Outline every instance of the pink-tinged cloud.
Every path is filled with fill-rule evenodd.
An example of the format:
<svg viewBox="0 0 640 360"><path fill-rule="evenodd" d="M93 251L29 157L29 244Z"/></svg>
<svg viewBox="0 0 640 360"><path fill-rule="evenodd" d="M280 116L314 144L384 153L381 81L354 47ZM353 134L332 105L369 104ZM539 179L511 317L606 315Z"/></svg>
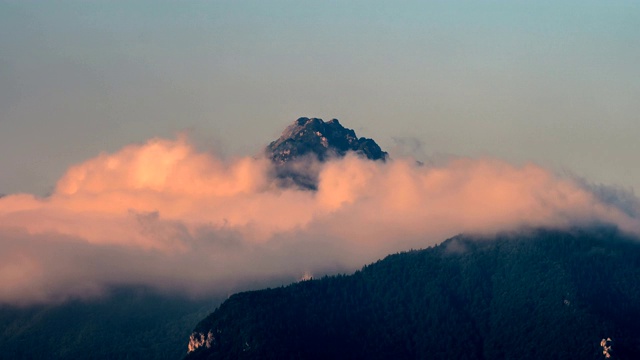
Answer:
<svg viewBox="0 0 640 360"><path fill-rule="evenodd" d="M196 150L184 136L174 140L153 139L145 144L128 146L113 154L103 154L71 168L59 181L53 194L45 198L16 194L0 198L0 303L19 303L61 301L67 298L99 295L111 286L144 285L168 291L180 291L192 294L225 293L246 285L274 280L285 281L311 273L352 270L392 252L429 246L461 232L488 233L528 226L562 227L600 222L612 223L629 232L640 233L640 222L634 215L602 200L603 196L576 180L558 176L536 165L517 167L495 159L454 159L439 166L419 166L411 159L398 159L384 163L364 160L353 155L314 166L320 168L318 190L314 192L278 186L271 163L267 160L247 157L227 160Z"/></svg>

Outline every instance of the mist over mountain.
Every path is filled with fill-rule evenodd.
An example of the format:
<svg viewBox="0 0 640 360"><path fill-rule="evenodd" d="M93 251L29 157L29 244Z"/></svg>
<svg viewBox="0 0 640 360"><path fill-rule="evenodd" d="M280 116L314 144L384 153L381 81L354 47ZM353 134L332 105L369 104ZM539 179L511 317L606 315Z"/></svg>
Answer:
<svg viewBox="0 0 640 360"><path fill-rule="evenodd" d="M499 234L495 237L457 236L434 247L391 255L348 276L336 276L304 281L285 287L235 294L196 327L190 339L188 359L457 359L640 359L640 284L640 238L626 235L611 226L567 230L535 229Z"/></svg>
<svg viewBox="0 0 640 360"><path fill-rule="evenodd" d="M290 282L308 273L319 274L352 271L387 254L409 248L423 248L460 233L492 233L526 226L565 227L596 222L615 224L627 232L640 233L636 197L631 193L613 191L557 174L534 164L515 165L493 158L451 158L444 162L421 167L413 158L390 158L372 139L360 138L336 120L328 121L301 117L285 130L282 137L266 146L266 155L225 159L198 149L183 134L174 139L153 139L141 144L132 144L112 153L103 153L69 168L45 199L29 194L10 194L0 199L0 303L25 305L98 297L119 286L141 286L193 296L218 295L245 289L252 284Z"/></svg>
<svg viewBox="0 0 640 360"><path fill-rule="evenodd" d="M45 359L174 359L194 357L364 358L599 359L616 358L639 360L637 243L640 236L640 176L638 135L640 131L640 1L400 1L0 1L0 327L0 360Z"/></svg>
<svg viewBox="0 0 640 360"><path fill-rule="evenodd" d="M68 293L46 295L47 288L38 288L38 284L19 284L34 294L39 294L36 302L12 298L19 301L0 304L0 328L4 329L0 334L0 358L37 358L58 359L81 358L104 359L177 359L184 354L183 341L197 322L222 302L218 296L229 291L230 287L225 285L211 295L194 297L192 292L182 294L137 284L114 284L96 287L90 283L82 284L75 278L75 290L67 288ZM350 152L371 160L386 160L387 156L372 139L357 138L353 130L342 127L336 119L326 123L318 119L300 118L284 131L282 137L265 148L275 166L280 188L317 189L317 176L305 183L301 179L309 179L310 171L303 172L299 164L318 163L343 157ZM60 254L74 253L78 256L92 259L92 271L122 272L123 265L130 268L121 273L122 278L128 277L133 267L147 268L142 251L133 251L124 264L119 262L119 270L111 268L108 259L123 257L123 252L110 246L94 248L58 233L48 234L49 239L58 241L54 248L22 233L9 233L5 228L4 250L15 251L15 247L7 247L7 240L15 239L34 246L41 251ZM140 159L140 166L156 167L163 154L157 150L165 150L167 155L178 153L185 148L167 146L163 149L163 143L152 143L148 149L151 154ZM161 232L173 232L173 228L158 228L153 224L160 215L152 212L136 214L137 222L157 235L167 236ZM157 259L150 260L169 270L186 266ZM0 215L11 216L10 207L22 199L14 195L12 200ZM6 262L0 268L6 281L11 262ZM252 286L259 287L275 281L267 278ZM296 277L286 277L274 283L288 283ZM224 282L233 283L232 274L228 274L229 279ZM203 260L190 265L196 269ZM245 283L240 289L252 287ZM90 170L81 176L92 175ZM63 180L58 189L66 186ZM204 167L208 164L194 164ZM118 236L113 232L108 236Z"/></svg>
<svg viewBox="0 0 640 360"><path fill-rule="evenodd" d="M184 338L188 337L194 325L222 302L221 298L191 299L173 294L164 294L142 287L112 288L108 295L96 299L84 300L71 300L63 303L34 305L23 307L0 305L0 359L177 359L184 355Z"/></svg>
<svg viewBox="0 0 640 360"><path fill-rule="evenodd" d="M103 153L69 168L45 199L29 194L8 194L0 199L0 324L7 328L0 343L16 357L76 357L75 353L107 358L158 358L157 354L184 354L186 337L203 313L200 301L225 297L234 292L286 284L315 275L350 273L393 252L431 247L456 234L480 234L489 238L499 232L528 228L569 229L608 223L626 233L639 235L638 200L633 193L560 175L534 164L517 166L492 158L452 158L438 164L420 165L411 157L391 157L371 139L359 138L335 119L327 122L313 118L300 118L286 129L281 137L267 146L261 155L226 159L198 149L183 134L174 139L153 139L141 144L132 144L112 153ZM191 344L208 344L208 333L197 333ZM145 295L130 303L125 294L135 293L143 288ZM120 341L122 352L108 351ZM182 334L178 340L168 340L169 334ZM56 335L46 336L48 329L55 329ZM168 312L160 306L167 299ZM101 337L109 329L121 329ZM23 346L33 340L38 346Z"/></svg>

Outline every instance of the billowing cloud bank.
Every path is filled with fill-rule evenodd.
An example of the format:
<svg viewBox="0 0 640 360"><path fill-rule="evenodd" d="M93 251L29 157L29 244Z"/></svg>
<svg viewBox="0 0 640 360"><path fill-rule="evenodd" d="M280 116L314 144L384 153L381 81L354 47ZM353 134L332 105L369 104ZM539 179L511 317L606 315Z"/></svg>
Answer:
<svg viewBox="0 0 640 360"><path fill-rule="evenodd" d="M413 159L397 159L386 163L367 161L351 156L325 163L321 168L318 192L279 188L273 178L273 169L268 161L248 157L225 161L194 149L184 137L176 140L154 139L143 145L128 146L113 154L103 154L71 168L59 181L53 194L43 199L22 193L0 198L0 303L20 304L61 300L100 294L110 286L145 285L160 289L198 294L210 292L226 293L246 284L300 277L304 274L354 270L391 252L426 247L461 232L490 232L526 226L566 226L596 221L616 224L626 231L640 233L637 214L617 205L621 196L607 202L604 189L591 187L532 165L516 167L494 159L453 159L440 166L418 166Z"/></svg>

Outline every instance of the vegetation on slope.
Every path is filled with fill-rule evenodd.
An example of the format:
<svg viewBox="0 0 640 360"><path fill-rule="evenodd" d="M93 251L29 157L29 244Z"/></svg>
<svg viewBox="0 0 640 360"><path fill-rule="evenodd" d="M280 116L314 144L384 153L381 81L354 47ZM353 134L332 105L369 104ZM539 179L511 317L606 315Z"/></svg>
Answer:
<svg viewBox="0 0 640 360"><path fill-rule="evenodd" d="M500 235L492 239L464 236L453 238L434 248L392 255L349 276L338 276L300 282L287 287L242 293L232 296L195 328L194 332L210 338L208 347L206 343L187 355L187 359L307 359L348 358L379 359L402 358L443 359L604 359L600 340L611 337L613 359L640 359L640 242L611 228L602 227L595 229L565 231L536 230Z"/></svg>

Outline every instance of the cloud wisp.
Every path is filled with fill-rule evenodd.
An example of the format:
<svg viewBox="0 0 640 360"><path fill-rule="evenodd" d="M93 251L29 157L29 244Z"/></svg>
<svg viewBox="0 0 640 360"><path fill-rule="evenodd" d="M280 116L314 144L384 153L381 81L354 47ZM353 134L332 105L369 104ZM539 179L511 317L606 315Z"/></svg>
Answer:
<svg viewBox="0 0 640 360"><path fill-rule="evenodd" d="M499 160L458 158L433 166L420 165L408 157L383 163L365 160L352 155L320 164L318 191L279 187L269 160L249 157L224 159L196 150L184 136L173 140L153 139L144 144L128 146L113 154L103 154L70 168L58 182L52 195L42 198L27 194L11 194L0 198L0 303L26 304L100 295L113 286L143 285L162 290L197 294L225 293L254 284L295 279L307 274L354 270L389 253L429 246L461 232L488 233L528 226L562 227L599 222L615 224L625 231L640 234L640 222L635 213L619 205L625 196L638 203L634 196L617 192L614 197L602 187L585 186L585 182L559 176L537 165L514 166Z"/></svg>

